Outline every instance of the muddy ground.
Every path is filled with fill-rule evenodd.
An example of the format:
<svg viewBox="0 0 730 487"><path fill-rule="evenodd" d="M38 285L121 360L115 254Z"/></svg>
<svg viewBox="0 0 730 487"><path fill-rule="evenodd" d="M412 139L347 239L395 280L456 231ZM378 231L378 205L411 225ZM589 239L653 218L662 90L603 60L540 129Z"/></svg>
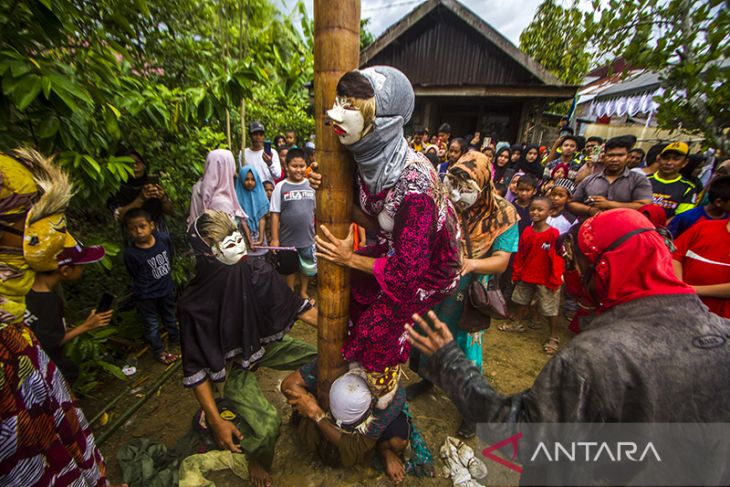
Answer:
<svg viewBox="0 0 730 487"><path fill-rule="evenodd" d="M282 413L283 423L277 447L273 473L274 485L289 487L370 486L382 486L391 485L384 473L373 468L333 469L322 465L314 455L301 451L289 422L291 410L277 389L286 372L262 369L257 372L264 394ZM170 449L189 430L192 416L199 406L192 393L181 386L182 373L180 369L129 421L112 435L101 447L108 464L110 481L121 482L121 471L116 457L118 449L133 438L144 437L163 443ZM494 321L492 328L486 332L483 346L485 375L498 391L505 394L515 393L529 387L549 357L541 349L548 335L546 324L539 330L528 330L524 333L508 333L497 331ZM454 436L460 420L456 409L439 389L420 397L411 403L411 410L436 460L437 476L442 464L438 458L438 450L448 434ZM89 419L93 418L100 408L125 388L119 383L112 383L92 399L82 400L82 405ZM166 367L154 362L147 353L139 361L135 381L150 376L142 386L148 388ZM486 485L518 485L518 475L492 462L487 462L489 472ZM220 487L248 485L230 472L218 472L208 476ZM450 486L452 481L440 477L429 479L407 477L404 486ZM316 331L300 323L292 330L292 336L312 343L316 343ZM111 422L137 399L133 395L128 395L112 409ZM563 345L570 339L571 333L566 331L566 322L561 322L561 341ZM419 380L416 374L406 368L406 384ZM98 437L104 427L97 422L93 426Z"/></svg>

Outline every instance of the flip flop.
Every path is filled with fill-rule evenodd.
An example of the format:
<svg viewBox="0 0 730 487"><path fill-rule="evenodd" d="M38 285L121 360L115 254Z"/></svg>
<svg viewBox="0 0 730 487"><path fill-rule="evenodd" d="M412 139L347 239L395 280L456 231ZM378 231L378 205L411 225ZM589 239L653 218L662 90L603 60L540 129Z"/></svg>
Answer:
<svg viewBox="0 0 730 487"><path fill-rule="evenodd" d="M543 350L546 354L551 355L555 354L559 350L560 342L559 338L555 337L551 337L543 346Z"/></svg>
<svg viewBox="0 0 730 487"><path fill-rule="evenodd" d="M177 355L164 351L157 357L157 360L161 363L165 365L168 365L178 360L179 358Z"/></svg>
<svg viewBox="0 0 730 487"><path fill-rule="evenodd" d="M496 327L500 331L507 332L522 333L526 331L524 325L520 323L516 324L512 323L501 323Z"/></svg>

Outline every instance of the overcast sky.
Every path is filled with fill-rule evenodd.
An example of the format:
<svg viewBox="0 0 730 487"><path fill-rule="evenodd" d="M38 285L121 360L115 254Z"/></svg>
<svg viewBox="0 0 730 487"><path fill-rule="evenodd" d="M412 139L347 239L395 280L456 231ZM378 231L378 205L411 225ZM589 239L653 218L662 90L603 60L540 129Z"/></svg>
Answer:
<svg viewBox="0 0 730 487"><path fill-rule="evenodd" d="M520 33L529 23L541 0L459 0L467 7L518 46ZM419 5L425 0L361 0L362 18L370 18L370 30L376 37ZM295 5L295 0L279 0L284 6L284 11L290 11ZM304 0L308 11L312 16L313 8L313 0Z"/></svg>

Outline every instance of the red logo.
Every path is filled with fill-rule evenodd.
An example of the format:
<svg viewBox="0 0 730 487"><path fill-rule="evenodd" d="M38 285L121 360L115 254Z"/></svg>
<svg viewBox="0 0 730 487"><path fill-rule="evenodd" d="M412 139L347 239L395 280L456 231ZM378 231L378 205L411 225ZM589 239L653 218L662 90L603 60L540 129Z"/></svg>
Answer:
<svg viewBox="0 0 730 487"><path fill-rule="evenodd" d="M508 444L512 444L512 460L517 459L518 447L518 442L523 436L522 431L512 436L494 444L484 449L481 453L486 457L504 466L513 470L518 473L522 473L522 467L508 460L506 460L496 455L492 452L496 451Z"/></svg>

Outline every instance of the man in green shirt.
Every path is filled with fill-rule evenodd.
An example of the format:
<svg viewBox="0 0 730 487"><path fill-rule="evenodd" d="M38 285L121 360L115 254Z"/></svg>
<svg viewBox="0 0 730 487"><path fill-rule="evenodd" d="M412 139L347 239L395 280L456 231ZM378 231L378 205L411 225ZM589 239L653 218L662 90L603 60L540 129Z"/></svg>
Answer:
<svg viewBox="0 0 730 487"><path fill-rule="evenodd" d="M647 177L652 185L653 197L653 203L664 208L668 219L694 207L698 189L694 183L683 178L680 173L681 169L688 163L688 145L683 142L675 142L666 146L659 155L660 163L657 172Z"/></svg>

